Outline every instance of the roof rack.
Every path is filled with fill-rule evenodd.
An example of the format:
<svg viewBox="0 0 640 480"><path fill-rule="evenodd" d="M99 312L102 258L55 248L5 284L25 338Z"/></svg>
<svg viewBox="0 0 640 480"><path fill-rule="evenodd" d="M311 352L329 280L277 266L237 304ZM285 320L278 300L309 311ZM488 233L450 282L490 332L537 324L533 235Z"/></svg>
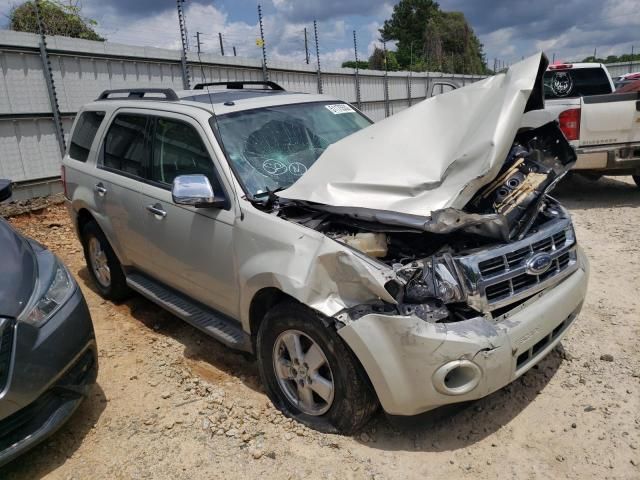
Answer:
<svg viewBox="0 0 640 480"><path fill-rule="evenodd" d="M270 88L275 91L284 91L285 89L277 83L270 81L229 81L225 82L221 82L201 83L195 85L194 90L202 90L206 87L211 86L226 86L227 89L244 89L245 85L255 85L266 86Z"/></svg>
<svg viewBox="0 0 640 480"><path fill-rule="evenodd" d="M179 98L173 89L167 88L134 88L132 89L122 89L106 90L101 93L97 100L120 100L125 99L148 100L161 100L178 101ZM160 94L164 95L164 98L160 98L156 96L148 97L144 96L147 94ZM125 97L120 96L116 97L109 97L113 94L129 94Z"/></svg>

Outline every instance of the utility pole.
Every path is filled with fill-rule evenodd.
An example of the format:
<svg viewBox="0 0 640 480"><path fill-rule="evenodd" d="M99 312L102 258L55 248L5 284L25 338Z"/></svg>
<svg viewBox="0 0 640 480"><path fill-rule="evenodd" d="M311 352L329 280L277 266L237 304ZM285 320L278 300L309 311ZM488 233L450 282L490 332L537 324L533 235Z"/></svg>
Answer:
<svg viewBox="0 0 640 480"><path fill-rule="evenodd" d="M318 33L317 22L315 19L313 22L314 29L315 43L316 54L317 60L317 71L318 93L323 94L323 89L321 71L320 55L319 50L319 44Z"/></svg>
<svg viewBox="0 0 640 480"><path fill-rule="evenodd" d="M219 32L219 39L221 55L223 56L225 55L224 50L223 38L222 33Z"/></svg>
<svg viewBox="0 0 640 480"><path fill-rule="evenodd" d="M360 87L359 68L358 61L359 61L358 57L357 38L355 29L353 31L354 48L355 58L355 74L356 96L356 103L359 109L361 108L361 92Z"/></svg>
<svg viewBox="0 0 640 480"><path fill-rule="evenodd" d="M388 78L388 63L387 56L386 41L383 41L384 63L385 72L384 77L384 95L385 113L385 117L389 117L390 115L389 101Z"/></svg>
<svg viewBox="0 0 640 480"><path fill-rule="evenodd" d="M413 40L410 44L410 61L408 77L407 83L408 95L408 106L411 107L412 105L412 79L413 57L413 42L414 44Z"/></svg>
<svg viewBox="0 0 640 480"><path fill-rule="evenodd" d="M308 40L307 29L305 26L304 31L304 38L305 54L306 64L308 65L310 61L309 51L308 46Z"/></svg>
<svg viewBox="0 0 640 480"><path fill-rule="evenodd" d="M237 46L233 46L233 54L235 58L237 56L236 47Z"/></svg>
<svg viewBox="0 0 640 480"><path fill-rule="evenodd" d="M195 39L196 37L197 43L197 53L199 57L201 53L201 47L202 43L200 40L200 38L201 32L196 32Z"/></svg>
<svg viewBox="0 0 640 480"><path fill-rule="evenodd" d="M633 69L634 53L634 45L632 45L631 50L631 56L629 64L629 73L632 73Z"/></svg>
<svg viewBox="0 0 640 480"><path fill-rule="evenodd" d="M552 56L552 64L555 64L555 55L556 57L555 51Z"/></svg>
<svg viewBox="0 0 640 480"><path fill-rule="evenodd" d="M62 159L65 155L66 147L63 128L52 71L51 64L47 49L44 24L40 12L39 0L33 1L40 38L40 54L43 66L43 71L45 78L54 124L55 131Z"/></svg>
<svg viewBox="0 0 640 480"><path fill-rule="evenodd" d="M267 63L266 45L265 41L263 24L262 9L260 4L258 4L258 10L260 33L261 39L261 43L263 58L263 80L268 81L269 79Z"/></svg>
<svg viewBox="0 0 640 480"><path fill-rule="evenodd" d="M185 19L182 7L182 3L186 0L177 0L177 7L179 23L181 38L182 49L181 60L182 69L183 85L185 90L190 90L190 85L189 70L187 60L187 51L188 47L187 38L188 40Z"/></svg>
<svg viewBox="0 0 640 480"><path fill-rule="evenodd" d="M597 47L594 47L594 56L593 54L594 61L595 63L597 56Z"/></svg>

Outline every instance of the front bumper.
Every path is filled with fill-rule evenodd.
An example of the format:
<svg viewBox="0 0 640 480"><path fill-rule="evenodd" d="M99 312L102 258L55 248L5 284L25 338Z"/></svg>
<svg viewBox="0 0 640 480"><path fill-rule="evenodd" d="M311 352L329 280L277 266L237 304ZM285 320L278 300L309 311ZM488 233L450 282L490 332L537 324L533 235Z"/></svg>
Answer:
<svg viewBox="0 0 640 480"><path fill-rule="evenodd" d="M579 312L586 294L589 268L584 252L578 247L578 270L553 287L539 293L501 320L489 321L481 317L455 323L429 323L415 317L395 316L376 314L366 315L341 328L338 332L359 359L368 374L384 410L391 415L414 415L448 404L481 398L511 383L546 356L560 341ZM473 368L467 371L479 371L477 381L472 388L459 388L456 393L444 393L441 384L447 365L466 365Z"/></svg>
<svg viewBox="0 0 640 480"><path fill-rule="evenodd" d="M0 394L0 467L53 434L73 414L96 380L97 372L97 352L93 327L88 308L80 290L76 285L74 295L43 325L38 328L20 321L11 326L14 330L10 370L6 386Z"/></svg>

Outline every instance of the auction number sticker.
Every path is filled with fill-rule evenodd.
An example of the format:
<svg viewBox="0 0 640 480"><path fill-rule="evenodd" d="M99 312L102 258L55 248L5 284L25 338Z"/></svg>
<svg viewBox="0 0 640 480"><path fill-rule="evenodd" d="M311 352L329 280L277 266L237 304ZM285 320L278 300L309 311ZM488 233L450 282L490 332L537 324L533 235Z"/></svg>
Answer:
<svg viewBox="0 0 640 480"><path fill-rule="evenodd" d="M347 104L333 104L329 105L325 105L325 107L335 115L343 114L348 113L354 113L355 111L352 107Z"/></svg>

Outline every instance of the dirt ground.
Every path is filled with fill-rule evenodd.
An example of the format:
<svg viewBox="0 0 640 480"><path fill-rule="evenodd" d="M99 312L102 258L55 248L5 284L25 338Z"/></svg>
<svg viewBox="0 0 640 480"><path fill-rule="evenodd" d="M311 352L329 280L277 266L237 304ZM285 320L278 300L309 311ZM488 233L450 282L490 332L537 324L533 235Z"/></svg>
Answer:
<svg viewBox="0 0 640 480"><path fill-rule="evenodd" d="M556 194L572 212L579 240L590 258L592 267L588 296L582 313L561 345L538 366L511 385L456 412L429 414L398 424L379 413L364 431L354 437L319 434L292 423L272 408L259 383L256 365L251 359L235 353L137 295L119 306L102 300L92 288L81 251L63 205L55 205L10 219L13 225L48 246L65 261L80 283L92 311L99 347L100 370L96 387L69 423L52 438L0 471L0 479L64 479L325 478L458 478L481 479L505 478L640 479L640 192L629 178L605 179L595 182L574 178L561 185Z"/></svg>

